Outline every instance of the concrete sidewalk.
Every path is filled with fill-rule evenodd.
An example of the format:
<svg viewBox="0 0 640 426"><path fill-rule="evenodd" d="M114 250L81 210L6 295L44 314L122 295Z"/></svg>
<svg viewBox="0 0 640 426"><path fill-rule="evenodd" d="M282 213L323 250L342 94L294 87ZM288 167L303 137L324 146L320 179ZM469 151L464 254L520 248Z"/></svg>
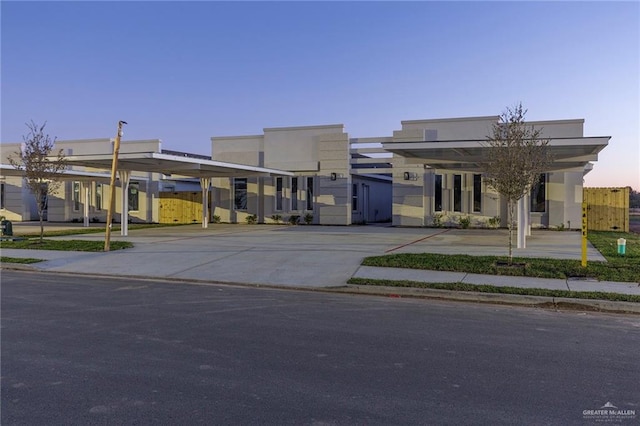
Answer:
<svg viewBox="0 0 640 426"><path fill-rule="evenodd" d="M474 230L411 228L394 228L382 226L352 226L348 227L318 226L234 225L216 224L204 229L199 225L132 230L127 237L113 234L112 239L134 242L133 249L97 253L1 249L2 256L39 258L46 261L29 266L32 270L42 271L120 276L124 277L155 278L299 288L342 288L351 277L429 282L459 282L500 286L607 292L640 295L638 283L616 283L579 280L557 280L389 268L376 268L361 266L364 257L394 253L427 252L435 253L506 256L506 230ZM514 256L580 259L580 234L576 232L534 231L526 249L515 249ZM70 239L104 240L104 234L82 234L55 238ZM606 261L590 244L588 254L589 261Z"/></svg>

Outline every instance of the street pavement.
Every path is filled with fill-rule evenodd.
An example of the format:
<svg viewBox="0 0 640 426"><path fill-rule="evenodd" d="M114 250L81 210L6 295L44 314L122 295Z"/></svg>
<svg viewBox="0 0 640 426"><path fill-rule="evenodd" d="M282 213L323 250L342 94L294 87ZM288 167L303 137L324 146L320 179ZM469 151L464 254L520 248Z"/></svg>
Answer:
<svg viewBox="0 0 640 426"><path fill-rule="evenodd" d="M130 230L128 236L112 235L112 240L132 241L135 246L130 249L96 253L1 249L2 256L39 258L47 260L29 267L39 271L130 277L158 278L210 282L320 289L344 287L350 277L404 280L426 282L457 282L519 287L640 294L640 283L625 283L521 277L512 277L390 268L379 268L360 266L364 257L392 253L432 253L506 256L507 230L476 230L421 228L395 228L387 226L297 226L212 224L206 230L197 225ZM581 236L579 232L534 230L525 249L514 249L514 256L581 259ZM104 233L55 237L104 241ZM606 261L590 243L588 249L588 261ZM29 228L17 224L14 228L18 234ZM30 232L38 231L32 225Z"/></svg>
<svg viewBox="0 0 640 426"><path fill-rule="evenodd" d="M352 295L211 284L196 284L17 271L2 272L2 338L1 424L6 425L172 424L255 425L531 425L638 424L640 320L635 316L551 310L399 298L356 297ZM609 404L633 414L589 417L586 413Z"/></svg>

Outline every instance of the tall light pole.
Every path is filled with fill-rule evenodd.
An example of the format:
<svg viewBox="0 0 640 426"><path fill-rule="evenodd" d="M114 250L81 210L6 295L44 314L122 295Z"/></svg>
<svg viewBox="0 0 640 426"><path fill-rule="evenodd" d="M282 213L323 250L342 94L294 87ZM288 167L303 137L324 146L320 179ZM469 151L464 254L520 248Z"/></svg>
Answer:
<svg viewBox="0 0 640 426"><path fill-rule="evenodd" d="M113 214L115 207L115 195L116 191L115 184L119 150L120 146L120 142L122 135L122 126L128 123L122 120L118 122L118 130L114 145L110 181L110 198L107 219L105 241L104 250L105 252L110 250L110 239L112 224Z"/></svg>

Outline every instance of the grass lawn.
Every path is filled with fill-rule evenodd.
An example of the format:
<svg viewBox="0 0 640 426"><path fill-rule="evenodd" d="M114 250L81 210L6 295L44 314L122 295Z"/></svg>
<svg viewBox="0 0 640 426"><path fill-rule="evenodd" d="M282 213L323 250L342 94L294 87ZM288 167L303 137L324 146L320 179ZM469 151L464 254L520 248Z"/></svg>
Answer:
<svg viewBox="0 0 640 426"><path fill-rule="evenodd" d="M64 236L99 233L104 233L105 231L104 225L101 227L79 227L71 229L52 231L47 231L45 226L44 238L45 237ZM172 227L186 225L184 224L129 224L129 230L130 230L165 227ZM40 227L33 227L37 231L15 235L18 237L40 237ZM112 233L122 230L120 225L114 225L112 228ZM17 230L14 226L14 232Z"/></svg>
<svg viewBox="0 0 640 426"><path fill-rule="evenodd" d="M442 290L475 292L500 294L510 294L567 298L590 299L631 302L640 303L640 296L614 293L598 292L581 292L565 290L560 290L529 288L509 287L486 285L479 285L463 283L430 283L409 281L368 279L364 278L351 278L348 284L376 286L399 287L424 288Z"/></svg>
<svg viewBox="0 0 640 426"><path fill-rule="evenodd" d="M514 258L514 263L522 263L526 266L520 268L496 266L496 262L507 260L503 257L489 256L450 255L424 253L414 254L410 253L368 257L361 263L366 266L391 267L486 274L539 277L544 278L557 278L564 279L572 277L587 277L605 281L639 282L640 278L640 235L631 233L609 232L601 232L591 231L588 236L589 240L607 260L607 262L589 262L586 268L582 268L580 260L567 260L543 258ZM617 239L621 237L627 239L625 256L617 255Z"/></svg>
<svg viewBox="0 0 640 426"><path fill-rule="evenodd" d="M0 263L11 263L24 264L28 264L37 263L43 261L42 259L28 258L17 258L4 256L0 256Z"/></svg>
<svg viewBox="0 0 640 426"><path fill-rule="evenodd" d="M104 241L68 240L50 240L44 239L41 244L38 237L35 239L30 239L14 241L0 241L0 247L4 248L21 249L48 250L73 251L100 252L104 250ZM120 241L110 241L110 250L119 250L133 247L132 242Z"/></svg>

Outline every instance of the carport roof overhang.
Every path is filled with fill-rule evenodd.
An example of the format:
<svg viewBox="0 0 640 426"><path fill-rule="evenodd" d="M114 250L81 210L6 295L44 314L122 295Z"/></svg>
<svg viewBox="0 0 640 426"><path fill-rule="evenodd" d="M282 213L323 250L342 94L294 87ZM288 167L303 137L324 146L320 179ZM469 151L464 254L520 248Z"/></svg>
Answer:
<svg viewBox="0 0 640 426"><path fill-rule="evenodd" d="M60 176L61 180L95 181L100 182L109 182L110 178L110 173L102 172L89 172L73 170L65 170ZM18 169L10 165L4 164L0 164L0 176L4 177L9 176L14 176L23 177L25 174L24 170Z"/></svg>
<svg viewBox="0 0 640 426"><path fill-rule="evenodd" d="M397 142L384 142L382 147L386 150L395 154L436 169L475 171L482 171L482 164L490 147L487 146L487 142L482 140L455 140L449 141ZM549 166L548 171L559 171L579 168L588 170L590 161L597 161L597 154L607 146L610 136L603 137L559 138L550 139L548 146L553 157L553 163Z"/></svg>
<svg viewBox="0 0 640 426"><path fill-rule="evenodd" d="M204 178L217 177L240 177L263 176L293 176L293 173L281 170L231 163L165 154L154 152L145 152L141 153L121 153L118 157L118 170L160 173L188 177ZM112 162L112 154L96 154L94 155L72 155L65 157L70 165L110 170Z"/></svg>

